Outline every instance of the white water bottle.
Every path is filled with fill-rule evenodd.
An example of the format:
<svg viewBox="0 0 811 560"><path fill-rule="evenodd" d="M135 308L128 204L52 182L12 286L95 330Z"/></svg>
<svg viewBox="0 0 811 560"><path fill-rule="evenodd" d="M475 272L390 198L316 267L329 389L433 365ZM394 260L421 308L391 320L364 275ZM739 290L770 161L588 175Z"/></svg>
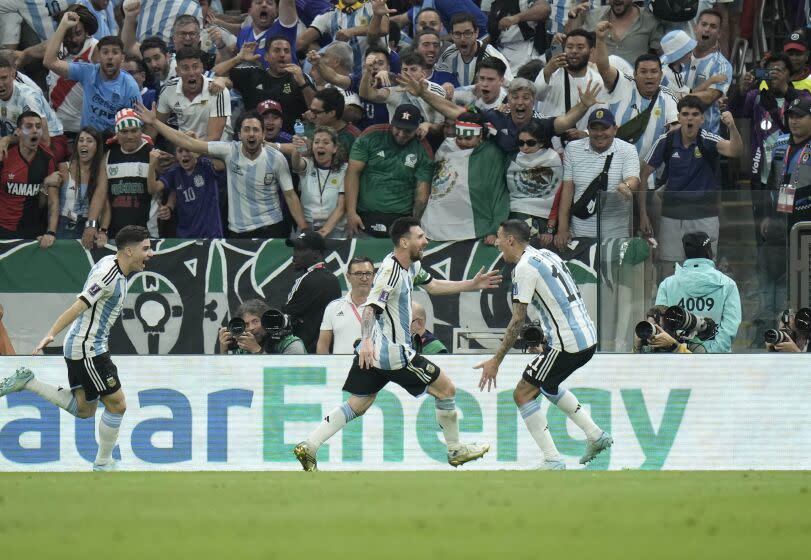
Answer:
<svg viewBox="0 0 811 560"><path fill-rule="evenodd" d="M294 134L304 140L304 134L305 130L304 125L300 119L297 119L294 124ZM298 152L302 154L306 153L307 149L305 144L297 147Z"/></svg>

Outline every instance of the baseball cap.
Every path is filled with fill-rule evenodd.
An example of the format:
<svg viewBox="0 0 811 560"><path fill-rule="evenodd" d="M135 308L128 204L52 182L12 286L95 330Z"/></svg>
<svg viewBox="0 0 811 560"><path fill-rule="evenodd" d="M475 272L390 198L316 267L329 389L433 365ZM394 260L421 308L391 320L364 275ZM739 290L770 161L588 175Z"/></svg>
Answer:
<svg viewBox="0 0 811 560"><path fill-rule="evenodd" d="M662 64L669 64L677 61L693 50L696 46L697 42L684 31L680 30L673 30L664 35L660 42L663 54L660 58Z"/></svg>
<svg viewBox="0 0 811 560"><path fill-rule="evenodd" d="M607 109L601 108L592 112L588 119L587 125L589 128L593 124L601 124L607 127L612 127L616 125L615 117L611 111Z"/></svg>
<svg viewBox="0 0 811 560"><path fill-rule="evenodd" d="M422 121L422 116L419 108L412 104L406 104L408 103L400 105L396 108L392 119L391 124L400 128L408 130L413 130L417 128Z"/></svg>
<svg viewBox="0 0 811 560"><path fill-rule="evenodd" d="M700 231L686 233L682 239L684 251L687 258L712 258L712 246L710 237L707 233Z"/></svg>
<svg viewBox="0 0 811 560"><path fill-rule="evenodd" d="M296 237L288 239L284 242L287 246L302 249L308 249L320 251L324 251L326 247L324 239L318 232L312 229L303 229Z"/></svg>
<svg viewBox="0 0 811 560"><path fill-rule="evenodd" d="M801 116L811 115L811 98L805 96L796 98L791 104L787 111L789 114L793 114Z"/></svg>
<svg viewBox="0 0 811 560"><path fill-rule="evenodd" d="M803 52L807 51L807 47L801 34L797 32L793 32L789 37L789 41L784 44L783 48L783 52L786 52L790 50L798 50Z"/></svg>
<svg viewBox="0 0 811 560"><path fill-rule="evenodd" d="M272 99L268 99L261 102L257 105L257 111L261 116L270 111L278 112L278 114L283 115L282 107L280 103Z"/></svg>

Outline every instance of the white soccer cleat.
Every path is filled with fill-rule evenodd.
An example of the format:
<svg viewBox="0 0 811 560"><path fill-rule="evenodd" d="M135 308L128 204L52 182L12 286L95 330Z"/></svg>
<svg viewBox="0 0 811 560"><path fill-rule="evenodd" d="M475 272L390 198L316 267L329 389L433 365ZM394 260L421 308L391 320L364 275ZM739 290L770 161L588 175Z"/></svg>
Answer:
<svg viewBox="0 0 811 560"><path fill-rule="evenodd" d="M468 444L459 444L448 450L448 461L451 466L457 467L465 463L481 458L490 450L490 444L482 444L470 443Z"/></svg>
<svg viewBox="0 0 811 560"><path fill-rule="evenodd" d="M580 464L586 464L593 460L602 451L612 446L613 442L613 438L607 432L603 431L600 437L594 441L588 440L587 443L585 453L580 459Z"/></svg>
<svg viewBox="0 0 811 560"><path fill-rule="evenodd" d="M563 460L558 459L556 460L546 460L539 466L537 470L546 471L553 471L566 470L566 466Z"/></svg>
<svg viewBox="0 0 811 560"><path fill-rule="evenodd" d="M4 396L10 393L17 392L23 390L29 381L30 382L34 377L33 371L25 367L21 367L16 370L14 374L4 379L0 384L0 397Z"/></svg>
<svg viewBox="0 0 811 560"><path fill-rule="evenodd" d="M119 462L113 459L111 459L108 463L100 464L93 463L93 472L114 472L119 470Z"/></svg>

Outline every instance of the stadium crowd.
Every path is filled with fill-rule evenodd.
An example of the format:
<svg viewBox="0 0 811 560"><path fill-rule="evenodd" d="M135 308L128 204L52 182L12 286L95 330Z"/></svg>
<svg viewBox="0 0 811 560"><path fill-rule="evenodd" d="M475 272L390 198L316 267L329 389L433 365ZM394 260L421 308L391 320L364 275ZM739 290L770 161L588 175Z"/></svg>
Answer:
<svg viewBox="0 0 811 560"><path fill-rule="evenodd" d="M495 240L498 227L507 217L525 220L538 244L567 256L580 242L639 236L655 249L661 280L685 260L684 236L700 231L709 237L711 259L719 259L721 164L746 152L734 118L751 118L752 188L770 192L755 209L764 245L787 236L773 216L783 215L788 226L811 216L811 68L805 27L789 34L781 51L754 63L753 70L736 77L729 59L744 1L525 0L241 0L54 0L38 6L19 0L0 3L0 157L0 239L36 239L47 249L58 239L81 239L86 248L103 245L126 225L146 226L153 237L210 238L293 238L310 229L327 239L389 236L389 227L400 216L416 216L431 241ZM326 344L315 336L304 342L311 351ZM687 4L693 8L688 18L673 7Z"/></svg>

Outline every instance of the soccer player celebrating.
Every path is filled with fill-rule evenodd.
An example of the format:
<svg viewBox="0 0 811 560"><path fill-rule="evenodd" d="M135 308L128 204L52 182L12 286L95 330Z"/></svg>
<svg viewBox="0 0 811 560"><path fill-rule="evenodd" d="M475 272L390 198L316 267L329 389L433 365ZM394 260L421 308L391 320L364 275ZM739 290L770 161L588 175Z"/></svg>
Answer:
<svg viewBox="0 0 811 560"><path fill-rule="evenodd" d="M99 398L105 406L99 426L98 451L93 467L94 471L117 471L117 463L112 457L126 405L125 398L117 372L108 352L108 341L110 329L121 312L127 292L127 275L142 271L153 253L146 228L138 226L124 226L116 236L117 253L102 258L93 266L77 300L59 316L47 334L34 350L34 355L40 355L61 331L70 325L70 329L64 341L64 355L67 365L70 391L37 380L30 369L21 367L11 376L0 382L0 398L10 393L27 389L79 418L94 417Z"/></svg>
<svg viewBox="0 0 811 560"><path fill-rule="evenodd" d="M495 388L498 369L506 354L513 345L527 317L527 307L531 302L539 312L545 337L542 351L526 368L514 392L514 400L531 434L545 456L542 470L565 470L565 465L549 433L546 420L536 399L541 392L585 432L587 439L586 451L580 460L581 465L591 462L601 451L613 445L613 439L596 425L571 392L559 388L559 384L590 360L596 349L597 337L596 330L576 285L563 262L556 254L544 249L529 247L530 229L525 222L515 219L503 221L497 232L496 246L501 250L505 262L516 263L513 273L513 314L500 346L493 357L474 367L483 371L479 384L479 390Z"/></svg>
<svg viewBox="0 0 811 560"><path fill-rule="evenodd" d="M411 348L412 335L410 328L412 318L411 293L415 287L422 286L430 295L445 295L494 288L499 285L501 278L496 271L485 273L483 267L472 280L452 281L434 279L419 263L428 242L417 218L401 217L394 221L390 229L394 250L383 259L366 302L363 306L361 325L361 341L343 389L352 395L348 400L331 411L307 439L295 446L294 453L306 472L317 470L316 454L319 447L349 422L364 413L373 403L378 392L390 381L399 385L415 397L427 392L436 398L436 418L443 432L448 449L448 463L455 467L479 458L489 451L489 444L459 443L458 414L455 403L455 386L446 373Z"/></svg>

